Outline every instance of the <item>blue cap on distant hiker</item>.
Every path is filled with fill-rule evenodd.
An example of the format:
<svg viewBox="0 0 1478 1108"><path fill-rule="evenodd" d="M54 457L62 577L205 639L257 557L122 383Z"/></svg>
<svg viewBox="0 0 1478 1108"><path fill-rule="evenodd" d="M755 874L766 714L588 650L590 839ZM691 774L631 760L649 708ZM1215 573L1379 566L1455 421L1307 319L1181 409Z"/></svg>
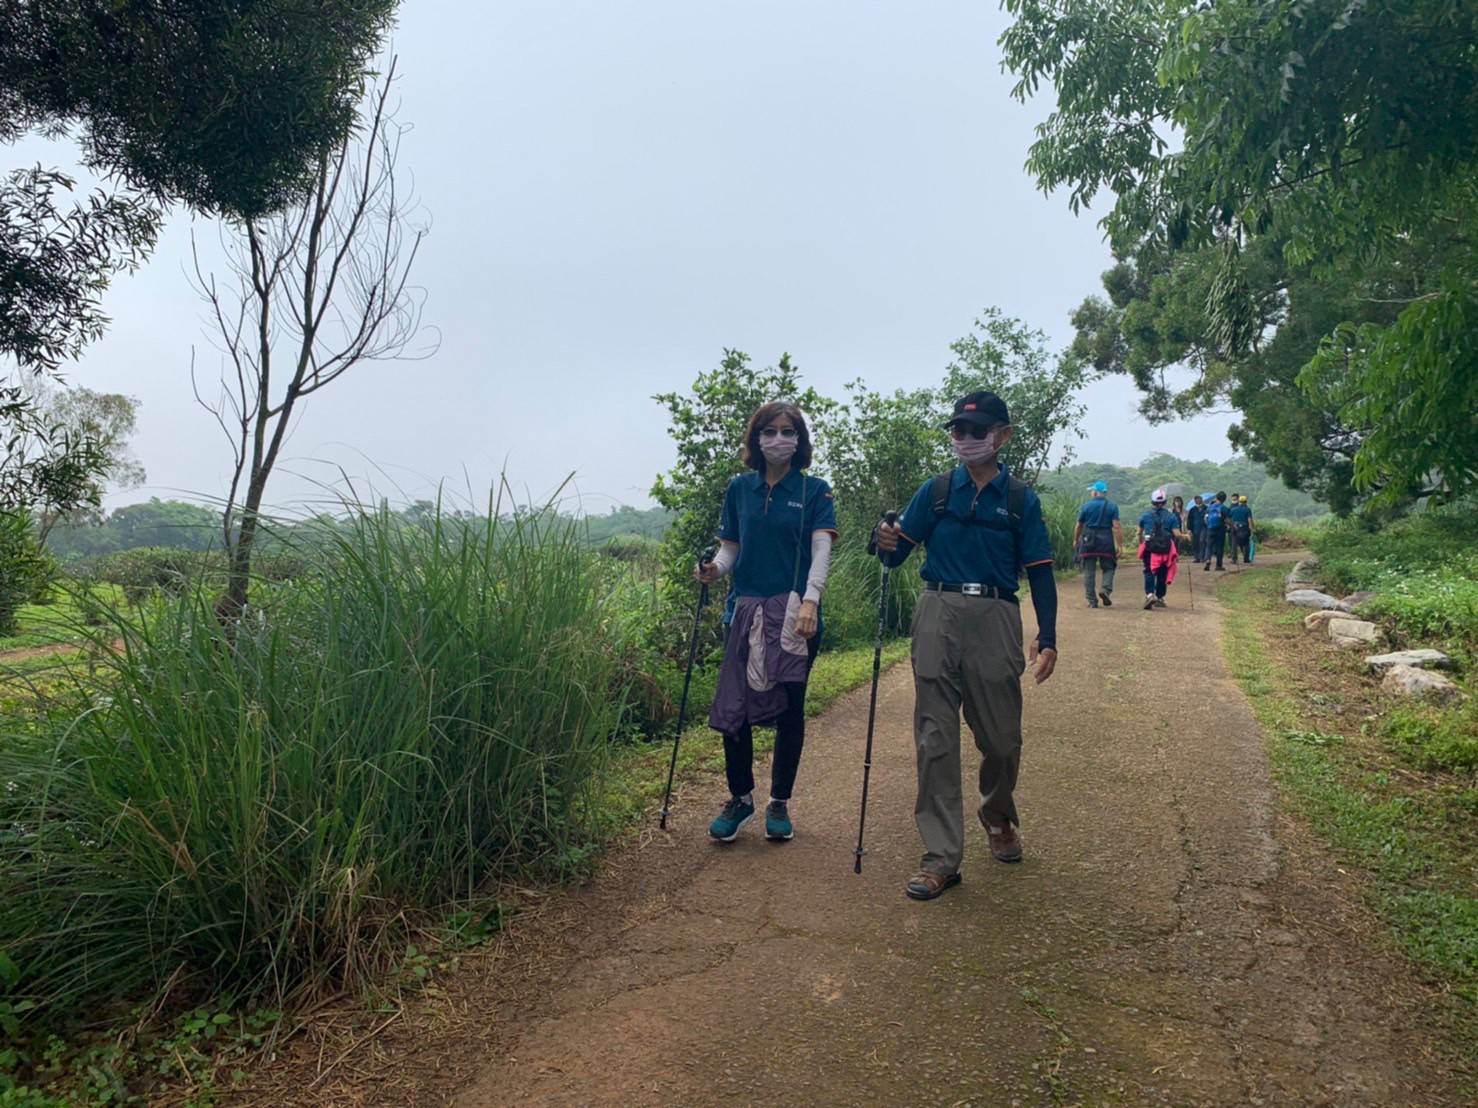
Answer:
<svg viewBox="0 0 1478 1108"><path fill-rule="evenodd" d="M1105 481L1101 480L1097 480L1088 487L1089 491L1101 493L1106 493L1108 487Z"/></svg>

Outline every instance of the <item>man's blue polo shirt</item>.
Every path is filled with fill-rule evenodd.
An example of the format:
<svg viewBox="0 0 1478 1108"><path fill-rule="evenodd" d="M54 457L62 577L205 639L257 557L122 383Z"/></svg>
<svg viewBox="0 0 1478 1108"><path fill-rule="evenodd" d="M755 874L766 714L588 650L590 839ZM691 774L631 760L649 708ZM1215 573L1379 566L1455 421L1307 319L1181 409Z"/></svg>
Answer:
<svg viewBox="0 0 1478 1108"><path fill-rule="evenodd" d="M1113 522L1120 520L1120 511L1117 504L1106 498L1093 498L1081 506L1077 519L1078 523L1090 528L1110 528Z"/></svg>
<svg viewBox="0 0 1478 1108"><path fill-rule="evenodd" d="M1252 519L1253 514L1250 507L1239 504L1236 506L1228 509L1226 513L1232 524L1249 524Z"/></svg>
<svg viewBox="0 0 1478 1108"><path fill-rule="evenodd" d="M769 597L793 590L803 593L811 565L811 536L816 531L828 531L835 535L837 527L831 489L825 480L807 475L793 467L772 489L761 472L753 471L734 477L727 487L718 539L739 545L739 556L733 571L733 589L740 596Z"/></svg>
<svg viewBox="0 0 1478 1108"><path fill-rule="evenodd" d="M1018 551L1010 522L1008 503L1008 469L1002 464L996 477L978 491L964 463L953 471L944 517L935 517L932 479L918 489L899 522L902 535L898 549L886 559L891 566L901 565L915 546L924 545L927 551L919 575L926 581L945 583L981 583L1015 594L1018 586L1018 567L1052 562L1053 557L1037 494L1028 488L1024 498ZM997 521L1005 526L1000 529L961 522L972 518Z"/></svg>

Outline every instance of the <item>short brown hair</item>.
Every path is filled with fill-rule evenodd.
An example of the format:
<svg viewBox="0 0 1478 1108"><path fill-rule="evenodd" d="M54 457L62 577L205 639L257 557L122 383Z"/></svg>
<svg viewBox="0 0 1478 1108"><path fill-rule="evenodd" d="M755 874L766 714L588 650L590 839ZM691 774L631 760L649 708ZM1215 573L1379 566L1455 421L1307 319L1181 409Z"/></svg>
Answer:
<svg viewBox="0 0 1478 1108"><path fill-rule="evenodd" d="M794 404L786 401L773 401L763 405L752 414L746 427L740 458L746 467L759 471L765 470L766 461L759 444L760 432L780 415L788 416L797 430L797 447L792 459L793 466L804 470L811 465L813 456L811 439L804 416Z"/></svg>

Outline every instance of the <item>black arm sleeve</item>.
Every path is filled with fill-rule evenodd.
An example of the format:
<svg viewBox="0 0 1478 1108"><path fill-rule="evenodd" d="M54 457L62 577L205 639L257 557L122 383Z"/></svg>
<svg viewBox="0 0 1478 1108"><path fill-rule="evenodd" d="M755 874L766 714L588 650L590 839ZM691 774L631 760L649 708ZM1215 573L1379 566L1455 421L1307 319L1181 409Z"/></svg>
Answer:
<svg viewBox="0 0 1478 1108"><path fill-rule="evenodd" d="M1038 636L1039 647L1056 649L1057 594L1052 563L1042 563L1026 567L1033 606L1036 614L1039 630Z"/></svg>

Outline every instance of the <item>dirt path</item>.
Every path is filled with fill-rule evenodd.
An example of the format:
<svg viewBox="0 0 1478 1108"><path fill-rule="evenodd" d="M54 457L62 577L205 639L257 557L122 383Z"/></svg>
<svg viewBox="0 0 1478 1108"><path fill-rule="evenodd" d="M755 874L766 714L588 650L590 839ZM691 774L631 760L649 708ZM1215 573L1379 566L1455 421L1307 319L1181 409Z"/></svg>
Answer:
<svg viewBox="0 0 1478 1108"><path fill-rule="evenodd" d="M913 825L912 687L907 663L883 677L863 874L852 873L868 692L864 687L811 725L795 803L796 840L770 845L754 825L732 847L710 843L704 830L723 793L718 778L687 787L668 826L610 859L599 879L517 919L482 962L444 980L424 1002L337 1039L300 1040L237 1101L255 1104L670 1105L1428 1105L1457 1104L1412 1017L1424 999L1403 962L1379 950L1353 881L1301 827L1276 815L1262 737L1220 654L1216 575L1194 570L1171 587L1168 610L1143 612L1129 563L1115 608L1088 611L1074 581L1062 587L1061 665L1046 686L1028 688L1020 805L1027 856L1019 867L994 864L972 822L962 885L934 903L911 902L901 891L921 852ZM1176 709L1188 687L1218 701L1219 717Z"/></svg>
<svg viewBox="0 0 1478 1108"><path fill-rule="evenodd" d="M794 810L799 834L791 844L767 844L753 824L732 847L707 842L704 831L720 792L709 786L683 796L665 836L617 861L618 868L574 897L560 927L562 953L492 1043L485 1071L453 1098L461 1105L1000 1104L1438 1104L1451 1101L1405 1016L1417 993L1401 963L1375 949L1349 878L1296 827L1276 817L1261 735L1219 652L1216 574L1196 571L1172 585L1167 611L1142 611L1136 574L1124 573L1114 609L1087 610L1073 582L1063 587L1062 662L1051 682L1027 692L1025 757L1019 798L1028 860L1012 868L991 861L980 828L972 825L962 886L934 903L913 903L901 891L921 852L913 826L912 680L906 663L883 678L863 875L852 873L867 689L812 724ZM1194 686L1224 705L1219 720L1176 711L1181 691Z"/></svg>

